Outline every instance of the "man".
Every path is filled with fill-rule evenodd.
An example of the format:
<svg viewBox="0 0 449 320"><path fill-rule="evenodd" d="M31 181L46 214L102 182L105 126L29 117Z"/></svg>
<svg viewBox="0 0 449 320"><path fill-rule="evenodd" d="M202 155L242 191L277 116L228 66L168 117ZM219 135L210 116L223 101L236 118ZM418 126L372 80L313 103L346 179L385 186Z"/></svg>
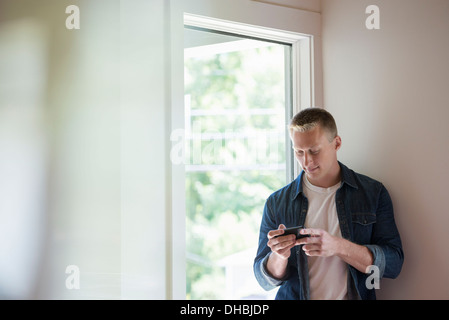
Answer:
<svg viewBox="0 0 449 320"><path fill-rule="evenodd" d="M368 277L377 270L379 277L396 278L401 271L403 260L403 254L400 236L395 223L392 203L387 190L381 183L351 170L337 160L337 154L342 142L338 134L334 119L330 113L321 108L308 108L295 115L291 121L289 129L295 156L303 170L296 180L271 195L266 201L260 231L258 252L254 262L255 276L262 287L267 290L280 286L275 299L376 299L375 291ZM294 235L283 235L285 227L306 226L300 233L311 236L299 239Z"/></svg>

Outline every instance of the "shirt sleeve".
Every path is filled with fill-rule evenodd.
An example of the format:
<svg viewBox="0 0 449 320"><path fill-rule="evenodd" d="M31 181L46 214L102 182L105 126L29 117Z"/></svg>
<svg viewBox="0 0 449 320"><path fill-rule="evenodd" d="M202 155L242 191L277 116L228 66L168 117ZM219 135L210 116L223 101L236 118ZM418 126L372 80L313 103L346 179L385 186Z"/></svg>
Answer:
<svg viewBox="0 0 449 320"><path fill-rule="evenodd" d="M269 253L263 260L261 264L261 271L266 280L272 287L276 287L282 284L285 281L282 279L278 279L271 276L268 271L267 266L268 260L271 253ZM287 278L287 275L286 277L283 278Z"/></svg>
<svg viewBox="0 0 449 320"><path fill-rule="evenodd" d="M371 243L366 247L373 253L374 263L379 269L381 277L396 278L399 274L402 268L404 257L400 236L395 222L392 202L389 194L386 188L382 185L379 196L376 217L376 224Z"/></svg>
<svg viewBox="0 0 449 320"><path fill-rule="evenodd" d="M382 279L385 269L385 256L381 247L377 245L366 245L366 246L373 256L373 265L375 265L379 270L379 274Z"/></svg>
<svg viewBox="0 0 449 320"><path fill-rule="evenodd" d="M267 245L268 240L267 236L268 232L277 228L275 219L269 203L269 198L265 205L260 229L259 238L259 243L256 257L254 261L254 273L257 280L261 287L267 291L275 288L283 283L283 279L276 279L270 275L267 269L267 265L268 259L271 253L271 249Z"/></svg>

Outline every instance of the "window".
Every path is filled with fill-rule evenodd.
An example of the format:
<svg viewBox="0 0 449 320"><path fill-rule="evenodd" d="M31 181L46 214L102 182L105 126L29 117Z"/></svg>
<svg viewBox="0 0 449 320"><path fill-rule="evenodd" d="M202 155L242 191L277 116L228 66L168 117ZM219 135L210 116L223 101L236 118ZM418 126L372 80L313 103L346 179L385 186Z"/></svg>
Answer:
<svg viewBox="0 0 449 320"><path fill-rule="evenodd" d="M239 211L227 209L233 203L225 200L225 194L230 199L249 189L262 199L262 192L271 193L280 185L293 179L299 171L289 147L284 148L287 141L286 120L302 108L321 103L321 48L318 41L315 48L313 39L320 36L320 18L319 14L246 0L238 1L238 10L229 10L230 0L217 0L202 2L187 0L173 3L169 8L173 18L169 24L171 40L167 45L171 53L171 63L167 70L172 76L166 84L170 92L168 97L171 107L166 113L170 121L171 139L170 158L171 162L170 205L166 219L167 225L166 234L167 252L165 261L167 298L185 299L228 297L235 293L234 297L269 298L273 295L261 297L261 291L251 293L232 286L225 274L244 274L237 268L226 268L229 260L238 261L242 255L251 261L245 265L247 278L253 281L252 261L255 255L264 200L257 203L255 197L246 198L254 202L237 201L255 212L238 215ZM212 53L237 57L238 50L247 48L238 54L246 55L250 51L275 51L275 46L283 47L282 61L283 65L280 78L283 87L278 96L282 99L284 116L273 114L266 116L260 112L275 112L276 104L267 109L254 105L244 108L236 108L237 104L251 99L231 100L221 99L224 105L219 106L216 99L203 105L197 105L198 100L188 86L192 79L187 73L184 58L200 60L192 57L199 51ZM213 239L226 229L223 221L215 222L220 224L218 230L214 230L202 215L211 208L212 202L205 202L204 198L208 192L224 205L223 214L214 213L214 218L237 217L233 230L239 230L241 217L252 217L245 220L252 224L251 239L241 241L239 250L220 253L214 249L208 250L216 256L205 254L198 250L212 242L202 240L203 234ZM259 183L254 179L266 176L269 171L279 182L268 182L262 191L256 189L252 182ZM275 129L262 123L268 119L272 123L279 121L281 125ZM242 90L238 84L232 92L244 92L248 99L249 90ZM246 183L246 188L237 189L237 178ZM237 123L251 121L251 125L233 125L233 120ZM209 291L200 289L213 286L220 289ZM264 152L271 155L271 159L261 157ZM232 43L239 43L238 48L230 49ZM209 175L210 183L205 180L197 180ZM218 249L227 249L221 241ZM218 184L218 177L228 183ZM213 121L227 124L221 127ZM280 137L280 131L284 131L286 136ZM280 148L278 152L269 151L276 148ZM186 35L195 33L196 37ZM212 278L218 274L221 278ZM240 66L237 73L242 73ZM216 94L208 96L217 98ZM256 147L258 138L260 146ZM252 251L248 255L245 250ZM256 71L265 69L260 67Z"/></svg>
<svg viewBox="0 0 449 320"><path fill-rule="evenodd" d="M287 141L286 123L292 114L292 46L288 43L245 36L188 25L185 30L184 68L186 167L186 291L188 299L263 299L272 298L276 292L264 292L256 282L252 267L257 247L259 229L265 200L274 191L291 181L293 173L291 148L286 147Z"/></svg>

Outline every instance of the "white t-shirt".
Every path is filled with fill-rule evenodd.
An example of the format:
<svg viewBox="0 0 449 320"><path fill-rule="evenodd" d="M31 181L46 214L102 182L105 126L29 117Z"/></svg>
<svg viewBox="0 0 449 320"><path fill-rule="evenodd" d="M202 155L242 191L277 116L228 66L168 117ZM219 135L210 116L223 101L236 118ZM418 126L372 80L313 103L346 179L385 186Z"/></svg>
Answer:
<svg viewBox="0 0 449 320"><path fill-rule="evenodd" d="M347 264L339 258L335 256L331 257L310 257L309 255L308 260L309 273L310 295L311 300L336 300L347 299ZM308 199L308 211L305 222L305 227L323 229L333 236L342 237L341 234L336 208L335 199L336 192L340 186L341 182L329 188L323 188L312 185L307 179L304 173L303 188L305 194Z"/></svg>

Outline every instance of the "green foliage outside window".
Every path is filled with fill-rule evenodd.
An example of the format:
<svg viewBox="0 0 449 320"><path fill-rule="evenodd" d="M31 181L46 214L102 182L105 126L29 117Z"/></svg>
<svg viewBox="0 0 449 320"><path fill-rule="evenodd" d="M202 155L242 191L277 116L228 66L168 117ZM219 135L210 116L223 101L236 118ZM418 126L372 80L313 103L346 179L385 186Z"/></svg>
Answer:
<svg viewBox="0 0 449 320"><path fill-rule="evenodd" d="M186 140L187 151L186 166L187 292L187 299L224 299L225 275L224 267L218 262L229 255L256 246L263 208L266 198L273 192L285 184L285 103L283 63L284 55L284 46L270 46L250 50L238 51L198 58L190 58L185 60L185 94L189 96L192 115L189 123L194 138Z"/></svg>

